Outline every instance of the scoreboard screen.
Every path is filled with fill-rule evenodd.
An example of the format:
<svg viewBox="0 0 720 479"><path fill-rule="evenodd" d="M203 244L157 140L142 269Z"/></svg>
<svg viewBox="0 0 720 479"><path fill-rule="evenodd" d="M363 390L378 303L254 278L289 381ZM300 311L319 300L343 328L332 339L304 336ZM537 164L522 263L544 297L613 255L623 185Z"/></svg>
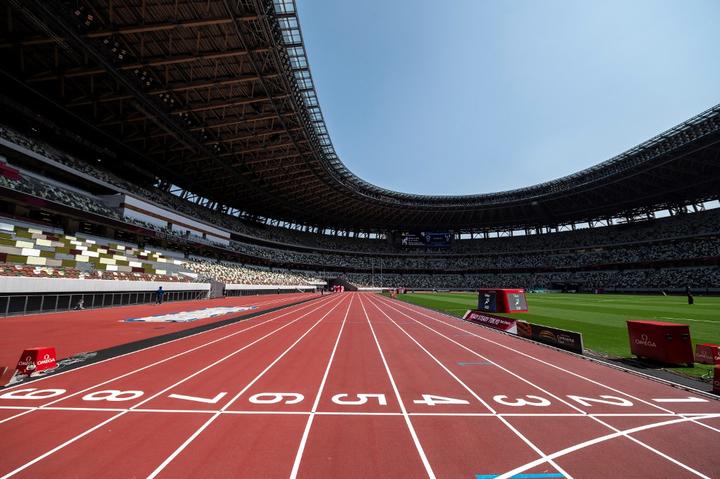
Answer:
<svg viewBox="0 0 720 479"><path fill-rule="evenodd" d="M507 303L509 311L527 311L528 310L526 299L524 294L514 293L508 293L506 297L507 297Z"/></svg>
<svg viewBox="0 0 720 479"><path fill-rule="evenodd" d="M401 237L401 245L408 247L424 247L425 245L424 238L420 234L412 233L403 233Z"/></svg>
<svg viewBox="0 0 720 479"><path fill-rule="evenodd" d="M479 293L478 305L478 309L487 312L497 312L497 293L494 291L487 291Z"/></svg>
<svg viewBox="0 0 720 479"><path fill-rule="evenodd" d="M528 312L528 307L524 289L508 289L504 288L498 289L487 289L483 288L478 291L478 310L483 312L492 313L521 313Z"/></svg>
<svg viewBox="0 0 720 479"><path fill-rule="evenodd" d="M400 238L400 244L405 247L441 248L450 248L452 237L452 233L448 232L424 232L402 232Z"/></svg>
<svg viewBox="0 0 720 479"><path fill-rule="evenodd" d="M428 247L435 248L449 248L451 243L452 234L448 232L424 232L425 243Z"/></svg>

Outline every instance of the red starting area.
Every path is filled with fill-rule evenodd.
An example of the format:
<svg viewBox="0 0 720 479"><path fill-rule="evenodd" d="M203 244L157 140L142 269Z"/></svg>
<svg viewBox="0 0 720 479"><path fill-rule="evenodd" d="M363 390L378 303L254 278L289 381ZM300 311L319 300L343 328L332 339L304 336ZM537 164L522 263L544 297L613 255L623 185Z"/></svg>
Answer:
<svg viewBox="0 0 720 479"><path fill-rule="evenodd" d="M445 315L374 294L353 293L331 295L83 367L0 390L0 477L80 477L413 478L644 478L720 478L720 401L710 396L673 387Z"/></svg>
<svg viewBox="0 0 720 479"><path fill-rule="evenodd" d="M53 369L57 366L55 347L36 347L34 348L25 349L22 353L16 368L17 374L24 375L31 375Z"/></svg>

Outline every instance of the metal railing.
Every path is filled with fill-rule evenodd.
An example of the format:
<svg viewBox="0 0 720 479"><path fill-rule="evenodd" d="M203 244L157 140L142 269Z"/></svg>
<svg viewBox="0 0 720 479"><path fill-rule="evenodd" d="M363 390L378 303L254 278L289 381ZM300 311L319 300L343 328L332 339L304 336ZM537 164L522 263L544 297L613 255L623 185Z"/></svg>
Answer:
<svg viewBox="0 0 720 479"><path fill-rule="evenodd" d="M8 294L0 295L0 317L15 316L20 315L92 309L120 306L152 303L156 302L155 291L140 291L138 292L112 292L90 293L67 293L49 294L45 293L29 294ZM163 302L170 302L203 299L207 298L207 291L164 291Z"/></svg>

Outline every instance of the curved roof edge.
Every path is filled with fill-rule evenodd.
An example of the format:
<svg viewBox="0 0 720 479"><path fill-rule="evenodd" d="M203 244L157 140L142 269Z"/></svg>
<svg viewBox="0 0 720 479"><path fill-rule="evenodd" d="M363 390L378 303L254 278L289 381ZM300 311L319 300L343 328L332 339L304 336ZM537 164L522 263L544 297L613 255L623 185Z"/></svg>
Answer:
<svg viewBox="0 0 720 479"><path fill-rule="evenodd" d="M339 158L332 143L320 106L304 44L295 0L271 0L274 6L275 18L282 34L283 45L290 60L290 67L302 97L321 149L321 159L329 174L344 186L363 196L395 204L423 205L436 207L447 206L477 206L522 201L531 201L547 195L559 193L605 179L639 166L667 153L720 130L720 103L676 126L671 128L632 148L603 162L563 177L526 187L498 192L467 195L427 195L399 192L374 185L362 179L350 171Z"/></svg>

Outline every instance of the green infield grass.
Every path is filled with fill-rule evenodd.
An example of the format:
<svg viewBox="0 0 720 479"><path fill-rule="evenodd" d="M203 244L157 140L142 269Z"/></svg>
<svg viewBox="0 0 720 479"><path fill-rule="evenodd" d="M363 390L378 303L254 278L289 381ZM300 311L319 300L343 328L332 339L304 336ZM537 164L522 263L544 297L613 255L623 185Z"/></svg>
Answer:
<svg viewBox="0 0 720 479"><path fill-rule="evenodd" d="M659 296L592 294L545 294L527 294L529 313L516 314L511 316L534 323L575 331L582 333L585 347L596 353L613 357L631 357L626 322L633 319L666 321L689 324L693 345L697 343L720 343L720 297L695 297L695 305L688 305L686 296ZM398 299L461 317L466 311L477 307L477 293L410 293L398 295ZM679 373L697 377L712 374L712 366L695 363L695 367L670 368Z"/></svg>

